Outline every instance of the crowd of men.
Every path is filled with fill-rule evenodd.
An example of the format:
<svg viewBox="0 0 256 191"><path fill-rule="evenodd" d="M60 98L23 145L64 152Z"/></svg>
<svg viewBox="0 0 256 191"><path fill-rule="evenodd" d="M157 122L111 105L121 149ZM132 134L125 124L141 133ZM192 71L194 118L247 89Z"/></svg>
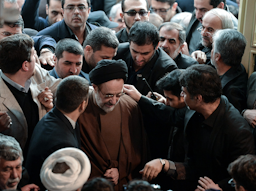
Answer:
<svg viewBox="0 0 256 191"><path fill-rule="evenodd" d="M28 191L32 190L67 191L79 190L89 191L154 190L150 183L160 185L162 190L187 191L224 190L251 191L256 189L255 131L256 119L255 72L248 78L245 68L241 63L247 42L243 34L237 31L238 20L229 10L230 6L238 6L233 0L187 0L187 4L192 1L195 10L184 14L182 2L173 0L122 0L117 2L104 0L49 0L43 5L47 18L39 17L40 0L3 0L0 9L10 11L17 10L22 11L14 17L3 16L0 27L0 190L17 190Z"/></svg>

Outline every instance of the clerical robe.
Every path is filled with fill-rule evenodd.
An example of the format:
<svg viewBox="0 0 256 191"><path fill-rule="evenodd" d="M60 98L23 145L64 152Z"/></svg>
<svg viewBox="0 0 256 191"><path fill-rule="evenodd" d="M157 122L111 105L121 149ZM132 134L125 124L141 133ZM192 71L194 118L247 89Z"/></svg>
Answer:
<svg viewBox="0 0 256 191"><path fill-rule="evenodd" d="M120 97L118 104L115 107L113 111L106 113L100 108L96 104L93 91L90 91L89 102L87 107L83 114L79 117L78 121L81 133L81 149L86 153L90 160L92 166L90 178L98 177L102 177L106 171L111 168L117 168L119 172L119 178L118 185L115 186L115 190L123 190L123 184L125 184L133 178L141 178L139 172L147 161L147 153L146 134L145 134L140 110L136 102L126 95Z"/></svg>

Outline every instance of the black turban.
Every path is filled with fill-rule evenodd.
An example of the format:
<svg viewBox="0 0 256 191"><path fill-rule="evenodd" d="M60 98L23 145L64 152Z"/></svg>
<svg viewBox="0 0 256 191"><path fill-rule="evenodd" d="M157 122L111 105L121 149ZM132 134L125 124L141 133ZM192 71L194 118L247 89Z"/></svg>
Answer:
<svg viewBox="0 0 256 191"><path fill-rule="evenodd" d="M92 84L98 85L114 79L124 79L122 80L126 81L128 75L128 71L126 63L122 60L121 59L117 60L102 60L98 62L96 66L89 74L89 77Z"/></svg>

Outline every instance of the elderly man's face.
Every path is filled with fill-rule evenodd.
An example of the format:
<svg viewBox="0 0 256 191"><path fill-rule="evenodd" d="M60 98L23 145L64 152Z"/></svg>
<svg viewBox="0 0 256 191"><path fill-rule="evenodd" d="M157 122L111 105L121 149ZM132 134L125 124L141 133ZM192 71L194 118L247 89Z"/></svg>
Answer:
<svg viewBox="0 0 256 191"><path fill-rule="evenodd" d="M222 29L222 23L219 17L212 14L208 14L203 18L202 27L201 35L202 37L202 42L203 46L211 48L212 46L213 40L212 38L216 30Z"/></svg>
<svg viewBox="0 0 256 191"><path fill-rule="evenodd" d="M90 8L88 5L87 0L65 0L63 17L65 21L66 24L73 30L75 30L84 29L86 25L86 22L90 12Z"/></svg>
<svg viewBox="0 0 256 191"><path fill-rule="evenodd" d="M12 161L8 161L4 159L1 158L0 161L0 189L11 189L16 190L17 186L20 181L22 174L22 163L21 158L19 158L16 160Z"/></svg>
<svg viewBox="0 0 256 191"><path fill-rule="evenodd" d="M107 113L108 113L114 110L115 107L118 103L120 98L123 94L123 90L124 80L122 79L115 79L110 81L109 81L99 85L98 86L93 84L93 85L95 92L95 99L98 106Z"/></svg>
<svg viewBox="0 0 256 191"><path fill-rule="evenodd" d="M2 29L1 27L0 30L0 40L4 38L5 37L6 37L16 34L21 34L22 32L22 28L18 26L16 27L11 27L7 25L3 25Z"/></svg>

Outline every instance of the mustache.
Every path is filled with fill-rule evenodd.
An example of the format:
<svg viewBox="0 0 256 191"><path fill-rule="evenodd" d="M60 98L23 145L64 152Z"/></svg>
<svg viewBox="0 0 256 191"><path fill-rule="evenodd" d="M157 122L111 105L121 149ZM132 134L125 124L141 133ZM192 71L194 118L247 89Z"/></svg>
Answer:
<svg viewBox="0 0 256 191"><path fill-rule="evenodd" d="M78 13L77 15L72 16L72 19L78 19L76 18L81 19L81 17Z"/></svg>
<svg viewBox="0 0 256 191"><path fill-rule="evenodd" d="M7 183L9 184L17 182L21 181L20 180L20 178L16 177L18 178L12 179L8 179L8 182Z"/></svg>

